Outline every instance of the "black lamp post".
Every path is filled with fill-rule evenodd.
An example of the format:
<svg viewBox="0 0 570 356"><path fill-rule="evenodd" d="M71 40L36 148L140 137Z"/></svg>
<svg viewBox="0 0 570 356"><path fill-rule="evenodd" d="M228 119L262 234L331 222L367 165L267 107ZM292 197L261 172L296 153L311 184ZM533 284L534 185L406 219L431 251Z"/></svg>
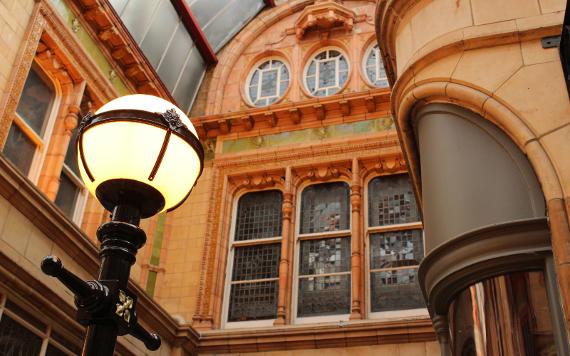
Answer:
<svg viewBox="0 0 570 356"><path fill-rule="evenodd" d="M77 143L78 160L81 176L87 187L111 214L112 220L100 226L97 232L98 239L101 243L99 280L83 281L65 268L56 256L46 256L41 265L43 272L58 279L75 294L78 322L88 327L82 354L88 356L113 356L117 336L131 334L142 341L149 350L157 350L161 343L159 335L147 331L138 323L136 312L136 296L127 290L130 269L136 259L137 250L145 244L146 236L143 230L138 226L141 218L148 218L162 211L171 211L184 202L202 172L204 152L191 122L184 113L165 100L147 95L131 95L116 99L103 106L93 115L88 115L80 122Z"/></svg>

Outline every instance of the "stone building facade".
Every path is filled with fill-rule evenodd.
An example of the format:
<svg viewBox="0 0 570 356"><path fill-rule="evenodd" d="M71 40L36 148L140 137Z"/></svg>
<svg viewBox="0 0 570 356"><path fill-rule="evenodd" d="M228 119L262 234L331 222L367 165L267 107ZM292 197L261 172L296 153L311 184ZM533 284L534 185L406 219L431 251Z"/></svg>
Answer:
<svg viewBox="0 0 570 356"><path fill-rule="evenodd" d="M438 355L449 350L451 315L473 314L473 309L454 308L456 314L442 313L452 303L471 299L468 286L485 278L518 271L547 271L523 280L549 288L548 294L537 292L530 298L537 304L552 305L533 314L545 336L538 344L558 348L567 327L562 316L567 304L565 241L569 239L564 184L568 100L556 49L542 49L540 38L560 34L565 2L524 0L524 7L504 1L498 7L485 0L432 1L332 0L252 1L248 12L234 2L159 0L137 5L137 0L4 0L0 2L0 143L0 354L24 350L31 355L79 354L84 330L74 319L73 296L39 270L41 258L53 253L84 279L95 278L98 268L96 229L110 217L77 178L73 141L78 118L119 96L134 93L157 95L187 108L206 152L205 170L188 200L175 211L141 221L148 238L132 270L130 287L139 297L138 314L144 326L159 333L164 340L160 351L150 352L132 337L120 337L116 350L119 355L266 354L333 354ZM417 130L415 115L428 117L434 112L450 112L473 121L490 120L495 141L508 148L525 178L519 191L517 170L504 172L499 196L507 201L523 191L522 208L501 220L477 219L475 225L443 224L444 217L467 206L465 200L442 202L444 186L425 188L426 182L459 182L448 189L464 189L466 167L460 166L442 179L425 172L450 172L439 165L431 169L420 159L437 157L439 147L418 146L414 134L430 131L425 142L450 142L464 131ZM524 253L506 249L504 254L514 267L484 272L472 267L462 283L446 284L425 281L452 281L464 271L458 267L445 277L432 272L440 260L439 244L457 234L519 219L527 225L509 226L520 234L498 234L526 241ZM485 151L468 159L481 160L495 152L499 160L487 167L501 167L500 151ZM215 28L231 20L223 16L236 17L225 37ZM455 288L453 298L441 302L442 286ZM490 199L489 192L478 185L479 196ZM451 324L451 331L475 326ZM173 26L160 26L169 15ZM559 285L560 299L552 297ZM483 161L476 170L486 171Z"/></svg>
<svg viewBox="0 0 570 356"><path fill-rule="evenodd" d="M505 354L568 354L568 181L568 122L570 107L558 47L549 45L549 39L560 35L566 7L566 1L387 1L379 1L376 11L376 31L392 88L391 107L404 154L423 214L425 232L426 256L420 268L420 280L443 351L452 354L471 353Z"/></svg>

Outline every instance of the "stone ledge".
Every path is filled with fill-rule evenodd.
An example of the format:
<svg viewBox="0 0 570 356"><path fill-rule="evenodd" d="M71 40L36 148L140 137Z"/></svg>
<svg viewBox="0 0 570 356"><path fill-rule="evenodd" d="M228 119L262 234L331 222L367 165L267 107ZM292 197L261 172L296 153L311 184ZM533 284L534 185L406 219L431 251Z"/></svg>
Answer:
<svg viewBox="0 0 570 356"><path fill-rule="evenodd" d="M378 321L374 320L357 322L350 322L342 324L328 324L296 325L259 329L244 329L201 332L198 350L199 353L214 353L254 352L278 350L292 350L334 347L345 347L386 344L418 342L435 341L435 335L431 321L427 318L422 319L391 321Z"/></svg>

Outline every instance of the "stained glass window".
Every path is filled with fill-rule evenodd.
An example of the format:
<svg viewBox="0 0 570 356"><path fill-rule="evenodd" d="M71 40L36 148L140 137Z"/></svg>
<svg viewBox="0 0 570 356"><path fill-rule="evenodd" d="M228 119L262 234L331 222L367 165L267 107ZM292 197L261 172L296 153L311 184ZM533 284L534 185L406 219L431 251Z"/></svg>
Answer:
<svg viewBox="0 0 570 356"><path fill-rule="evenodd" d="M364 67L366 75L368 79L374 86L379 87L388 87L389 85L388 79L386 73L378 45L376 44L368 50L367 54L365 57Z"/></svg>
<svg viewBox="0 0 570 356"><path fill-rule="evenodd" d="M410 181L408 175L402 174L374 178L368 185L368 226L374 230L369 233L370 292L370 307L372 312L380 312L411 309L424 308L425 304L417 279L417 268L424 255L421 225L419 225L419 216ZM393 230L393 225L406 224L399 230Z"/></svg>
<svg viewBox="0 0 570 356"><path fill-rule="evenodd" d="M24 85L16 110L16 114L12 125L8 133L5 145L3 149L3 153L23 174L29 175L35 154L45 137L52 108L55 97L55 91L49 81L44 79L37 70L34 65L29 72Z"/></svg>
<svg viewBox="0 0 570 356"><path fill-rule="evenodd" d="M281 214L282 197L281 192L273 190L260 192L248 193L241 197L238 203L236 226L234 240L239 241L267 238L280 236L281 232Z"/></svg>
<svg viewBox="0 0 570 356"><path fill-rule="evenodd" d="M335 182L309 186L303 190L302 196L300 230L300 234L318 233L345 230L350 229L349 192L348 184L341 182Z"/></svg>
<svg viewBox="0 0 570 356"><path fill-rule="evenodd" d="M369 226L382 226L415 222L419 220L419 216L418 211L409 177L406 173L397 175L374 178L369 184L369 200L368 204L369 222Z"/></svg>
<svg viewBox="0 0 570 356"><path fill-rule="evenodd" d="M301 241L300 254L299 283L299 289L297 315L299 317L320 316L340 314L348 314L350 310L350 276L350 238L344 237L327 239Z"/></svg>
<svg viewBox="0 0 570 356"><path fill-rule="evenodd" d="M233 260L229 290L228 322L251 321L256 320L275 319L277 312L277 302L279 267L281 247L280 241L275 239L281 236L281 213L282 195L280 191L271 190L244 194L239 200L237 208L234 241L232 247ZM250 240L274 238L269 242L265 241L251 246ZM242 245L245 241L246 245Z"/></svg>
<svg viewBox="0 0 570 356"><path fill-rule="evenodd" d="M297 317L308 317L347 314L350 312L351 284L351 255L350 224L349 187L345 182L334 182L308 186L303 191L301 197L300 226L299 231L301 240L299 246L298 292L297 309ZM346 231L346 235L332 238L323 237L316 240L314 234ZM310 233L310 239L303 236Z"/></svg>
<svg viewBox="0 0 570 356"><path fill-rule="evenodd" d="M305 85L307 90L314 96L327 96L337 93L343 86L348 78L348 62L345 56L338 50L332 49L328 49L317 54L310 62L305 73Z"/></svg>
<svg viewBox="0 0 570 356"><path fill-rule="evenodd" d="M272 59L262 63L262 64L255 68L250 77L248 82L247 91L250 101L253 105L258 107L270 105L280 99L284 94L289 85L289 71L286 65L281 60Z"/></svg>

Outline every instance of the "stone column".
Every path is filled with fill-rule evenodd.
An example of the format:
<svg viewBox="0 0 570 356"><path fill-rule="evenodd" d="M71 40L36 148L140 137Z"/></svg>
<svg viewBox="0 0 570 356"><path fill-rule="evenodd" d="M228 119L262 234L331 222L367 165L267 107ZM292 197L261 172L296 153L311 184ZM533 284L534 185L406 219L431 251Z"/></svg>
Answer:
<svg viewBox="0 0 570 356"><path fill-rule="evenodd" d="M291 256L292 252L290 248L291 230L291 223L293 208L292 200L293 196L292 189L292 176L291 167L286 167L285 186L285 190L283 194L282 211L282 230L281 253L279 268L279 284L278 299L277 318L273 325L285 325L287 317L287 299L290 274L289 276Z"/></svg>
<svg viewBox="0 0 570 356"><path fill-rule="evenodd" d="M359 164L358 159L354 158L352 162L352 173L351 192L350 194L352 218L351 225L351 247L352 285L352 302L350 319L362 319L362 313L361 309L362 301L361 285L362 275L362 254L361 250L362 242L361 205L362 205L361 186L359 170Z"/></svg>

